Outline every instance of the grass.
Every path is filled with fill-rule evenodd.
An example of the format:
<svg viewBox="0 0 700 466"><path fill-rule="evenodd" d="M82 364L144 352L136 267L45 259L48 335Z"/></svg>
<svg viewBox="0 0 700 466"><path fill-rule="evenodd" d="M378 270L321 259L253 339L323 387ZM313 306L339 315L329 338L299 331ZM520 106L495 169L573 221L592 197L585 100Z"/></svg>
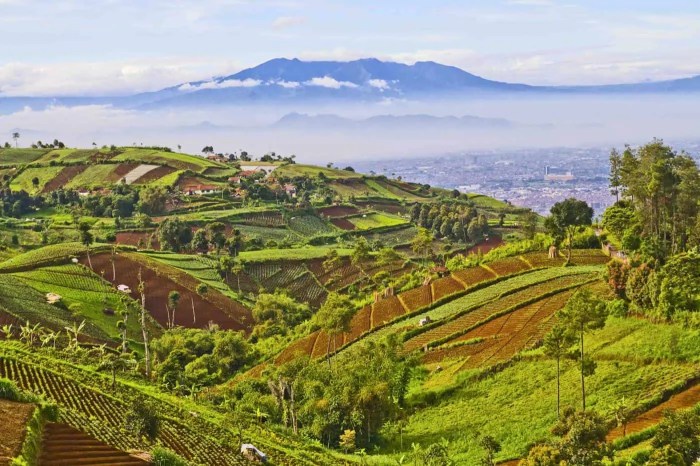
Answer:
<svg viewBox="0 0 700 466"><path fill-rule="evenodd" d="M31 194L38 194L48 182L52 180L63 168L62 166L56 166L52 167L29 167L23 171L11 181L10 185L11 191L18 191L23 190ZM35 177L38 178L39 183L35 186L32 181Z"/></svg>
<svg viewBox="0 0 700 466"><path fill-rule="evenodd" d="M0 149L0 165L13 165L30 163L36 161L49 151L45 149L10 148L6 149Z"/></svg>
<svg viewBox="0 0 700 466"><path fill-rule="evenodd" d="M110 181L110 176L118 166L117 164L101 164L97 165L92 165L71 179L65 187L74 189L81 188L86 188L99 187L114 184L117 180Z"/></svg>
<svg viewBox="0 0 700 466"><path fill-rule="evenodd" d="M121 295L102 279L84 267L77 265L72 264L59 266L43 268L12 274L24 283L43 293L56 293L62 297L62 301L71 312L74 317L90 321L106 334L115 338L120 337L116 327L117 321L124 319L118 314L122 307L120 299ZM137 341L141 340L140 326L135 315L131 315L127 322L128 337ZM110 316L102 312L106 307L116 311L115 315Z"/></svg>
<svg viewBox="0 0 700 466"><path fill-rule="evenodd" d="M274 172L275 176L280 177L295 177L304 176L315 177L322 173L328 178L333 179L361 178L360 174L353 172L324 167L299 164L289 164L278 167ZM256 165L252 161L251 164Z"/></svg>
<svg viewBox="0 0 700 466"><path fill-rule="evenodd" d="M334 248L329 246L319 246L315 247L309 246L292 249L267 249L256 251L243 251L239 256L242 261L247 262L261 262L275 260L308 260L322 258L326 256L331 249L336 249L339 256L348 256L352 253L351 249Z"/></svg>
<svg viewBox="0 0 700 466"><path fill-rule="evenodd" d="M510 206L504 202L481 194L469 193L468 195L469 199L478 207L497 210L509 208Z"/></svg>
<svg viewBox="0 0 700 466"><path fill-rule="evenodd" d="M369 214L364 214L360 216L349 217L348 220L356 226L360 230L366 230L383 227L387 227L407 224L408 220L386 214L372 213Z"/></svg>
<svg viewBox="0 0 700 466"><path fill-rule="evenodd" d="M166 152L149 149L131 148L125 148L122 153L111 159L115 161L133 161L145 163L164 164L180 170L192 170L198 172L202 172L208 168L223 168L221 164L197 156L172 152Z"/></svg>

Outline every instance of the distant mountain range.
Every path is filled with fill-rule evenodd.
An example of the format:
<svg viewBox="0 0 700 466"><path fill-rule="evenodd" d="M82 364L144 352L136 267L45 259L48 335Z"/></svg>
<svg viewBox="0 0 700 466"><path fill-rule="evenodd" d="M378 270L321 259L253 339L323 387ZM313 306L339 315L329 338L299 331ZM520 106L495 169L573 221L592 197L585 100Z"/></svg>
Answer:
<svg viewBox="0 0 700 466"><path fill-rule="evenodd" d="M185 83L156 91L124 97L103 97L95 98L78 96L46 98L20 97L4 98L0 96L0 112L5 113L27 106L42 107L52 104L68 105L105 104L129 108L146 108L214 106L237 104L313 102L327 100L350 101L379 101L387 99L404 99L427 100L435 98L449 98L457 96L496 95L507 93L526 94L645 93L700 92L700 76L667 81L603 86L534 86L488 80L455 67L432 62L418 62L412 65L382 61L372 58L344 62L338 61L303 61L296 59L277 58L229 76Z"/></svg>

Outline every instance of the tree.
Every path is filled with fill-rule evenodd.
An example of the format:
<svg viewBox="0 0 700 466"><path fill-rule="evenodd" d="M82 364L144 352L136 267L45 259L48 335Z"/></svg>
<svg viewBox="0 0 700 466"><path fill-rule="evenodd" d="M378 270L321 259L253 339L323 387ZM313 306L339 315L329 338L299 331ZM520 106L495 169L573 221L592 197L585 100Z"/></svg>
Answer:
<svg viewBox="0 0 700 466"><path fill-rule="evenodd" d="M12 137L15 143L15 146L17 149L18 145L18 140L20 137L20 133L18 132L13 132L12 135Z"/></svg>
<svg viewBox="0 0 700 466"><path fill-rule="evenodd" d="M329 368L331 364L330 359L330 354L331 340L335 343L336 338L339 334L349 331L349 324L355 312L352 303L348 297L332 291L314 317L316 323L325 331L328 336L327 349L327 359Z"/></svg>
<svg viewBox="0 0 700 466"><path fill-rule="evenodd" d="M568 350L573 343L572 334L566 330L562 325L555 325L550 332L545 336L543 345L545 354L556 359L557 371L557 417L560 418L560 389L561 359L566 356Z"/></svg>
<svg viewBox="0 0 700 466"><path fill-rule="evenodd" d="M31 181L34 188L37 189L39 186L40 181L38 177L33 177Z"/></svg>
<svg viewBox="0 0 700 466"><path fill-rule="evenodd" d="M92 265L90 255L90 247L94 241L94 237L90 231L91 227L90 223L83 221L79 224L80 241L86 248L87 257L90 268L92 269Z"/></svg>
<svg viewBox="0 0 700 466"><path fill-rule="evenodd" d="M586 360L584 349L584 334L602 328L605 324L606 316L606 307L604 302L594 296L589 289L584 288L577 291L570 299L565 307L558 313L562 326L568 331L578 336L579 342L580 372L581 382L582 408L584 412L586 407L585 386L585 376L591 374L595 368L594 361Z"/></svg>
<svg viewBox="0 0 700 466"><path fill-rule="evenodd" d="M137 207L140 212L152 216L164 213L168 195L167 191L164 187L154 186L148 186L139 192L139 199Z"/></svg>
<svg viewBox="0 0 700 466"><path fill-rule="evenodd" d="M591 225L593 216L593 210L585 201L581 201L573 198L570 198L557 203L550 210L550 216L546 218L545 225L551 234L560 242L566 238L568 247L567 264L571 259L571 252L574 234L583 226Z"/></svg>
<svg viewBox="0 0 700 466"><path fill-rule="evenodd" d="M215 222L207 224L206 229L210 242L215 248L218 255L220 251L224 246L226 242L225 231L225 225L220 222Z"/></svg>
<svg viewBox="0 0 700 466"><path fill-rule="evenodd" d="M556 445L540 444L540 445L536 445L531 448L526 458L519 463L519 466L561 466L561 453Z"/></svg>
<svg viewBox="0 0 700 466"><path fill-rule="evenodd" d="M141 299L140 314L140 324L142 332L142 336L144 343L144 349L145 369L146 377L150 379L151 372L150 349L149 345L148 332L146 317L147 312L146 307L146 284L142 277L142 270L140 267L137 275L138 283L138 291Z"/></svg>
<svg viewBox="0 0 700 466"><path fill-rule="evenodd" d="M432 249L433 237L429 230L425 228L419 227L417 232L411 243L411 247L414 253L422 257L424 261L424 265L428 258L432 253Z"/></svg>
<svg viewBox="0 0 700 466"><path fill-rule="evenodd" d="M479 442L480 445L485 452L485 456L481 460L481 466L495 466L495 456L501 449L501 445L496 439L488 435L481 438Z"/></svg>
<svg viewBox="0 0 700 466"><path fill-rule="evenodd" d="M626 437L626 431L627 425L633 418L632 412L623 397L617 404L614 409L614 413L617 426L622 428L622 437Z"/></svg>
<svg viewBox="0 0 700 466"><path fill-rule="evenodd" d="M612 451L605 441L608 430L607 424L601 416L592 411L584 412L585 411L576 412L568 409L563 417L551 431L561 438L558 446L564 463L571 466L588 466L600 464L603 458L612 456Z"/></svg>
<svg viewBox="0 0 700 466"><path fill-rule="evenodd" d="M163 250L171 250L175 252L181 251L185 246L190 244L192 240L192 232L190 226L186 223L177 218L167 218L161 222L156 232L160 243Z"/></svg>
<svg viewBox="0 0 700 466"><path fill-rule="evenodd" d="M150 441L154 441L160 430L160 420L155 407L141 398L131 404L131 408L126 417L126 430L139 437L146 436Z"/></svg>
<svg viewBox="0 0 700 466"><path fill-rule="evenodd" d="M700 311L700 301L698 297L700 293L700 253L693 251L674 257L667 262L661 270L658 278L660 283L657 310L658 314L667 319L671 319L675 313L691 313Z"/></svg>
<svg viewBox="0 0 700 466"><path fill-rule="evenodd" d="M367 276L367 275L364 269L364 265L371 257L371 248L368 241L365 237L361 237L356 240L355 246L351 254L351 263L355 266L359 268L363 275Z"/></svg>
<svg viewBox="0 0 700 466"><path fill-rule="evenodd" d="M112 376L112 389L114 390L116 386L116 372L125 370L129 367L129 363L124 357L111 352L108 352L104 357L98 366L98 370L105 370L110 372Z"/></svg>
<svg viewBox="0 0 700 466"><path fill-rule="evenodd" d="M191 242L191 248L195 251L202 253L207 253L209 246L209 242L206 233L204 229L199 229L194 233L193 238Z"/></svg>
<svg viewBox="0 0 700 466"><path fill-rule="evenodd" d="M180 293L174 290L169 292L168 297L168 302L167 306L168 310L168 323L170 328L173 328L175 324L175 314L176 308L180 300Z"/></svg>
<svg viewBox="0 0 700 466"><path fill-rule="evenodd" d="M539 219L539 217L536 213L532 211L528 211L520 216L519 220L522 225L522 228L526 238L529 239L533 239L537 231L537 227Z"/></svg>
<svg viewBox="0 0 700 466"><path fill-rule="evenodd" d="M196 288L196 291L199 296L204 297L208 292L208 286L204 283L199 283ZM191 295L191 300L193 316L193 323L196 323L196 314L194 302L193 298Z"/></svg>
<svg viewBox="0 0 700 466"><path fill-rule="evenodd" d="M656 451L668 447L679 454L683 457L684 464L689 466L693 464L700 455L700 416L697 409L692 410L678 411L667 411L662 422L658 425L656 433L652 441L652 445ZM673 456L668 452L669 456Z"/></svg>
<svg viewBox="0 0 700 466"><path fill-rule="evenodd" d="M622 158L620 154L616 149L612 149L609 157L610 167L610 176L609 181L610 193L616 197L616 201L619 201L620 189L622 185L622 177L621 173L622 167Z"/></svg>
<svg viewBox="0 0 700 466"><path fill-rule="evenodd" d="M355 430L346 429L340 436L339 442L340 446L344 451L346 453L354 451L355 447L356 434Z"/></svg>

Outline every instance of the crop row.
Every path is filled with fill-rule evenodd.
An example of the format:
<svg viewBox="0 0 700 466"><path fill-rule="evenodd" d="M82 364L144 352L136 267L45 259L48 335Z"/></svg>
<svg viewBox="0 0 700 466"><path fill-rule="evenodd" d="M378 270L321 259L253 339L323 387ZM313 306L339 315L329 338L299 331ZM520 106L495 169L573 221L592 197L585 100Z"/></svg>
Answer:
<svg viewBox="0 0 700 466"><path fill-rule="evenodd" d="M76 428L87 430L98 439L123 450L143 448L141 442L123 430L128 405L99 391L87 387L71 379L45 369L10 358L0 358L0 375L14 380L21 388L43 396L57 403L61 408L62 420ZM161 443L188 459L205 464L245 464L235 453L194 430L164 416L158 438Z"/></svg>
<svg viewBox="0 0 700 466"><path fill-rule="evenodd" d="M494 271L499 276L511 275L531 268L528 263L518 257L510 257L502 259L487 264L488 268Z"/></svg>
<svg viewBox="0 0 700 466"><path fill-rule="evenodd" d="M274 211L268 212L255 212L249 213L237 218L233 219L236 223L240 223L248 225L263 227L285 227L284 217L280 212Z"/></svg>
<svg viewBox="0 0 700 466"><path fill-rule="evenodd" d="M321 234L330 233L337 231L318 217L310 215L305 215L301 216L297 216L290 218L288 224L291 229L305 236L312 236Z"/></svg>
<svg viewBox="0 0 700 466"><path fill-rule="evenodd" d="M446 319L445 323L422 333L406 341L404 347L408 352L422 347L434 341L439 340L467 329L493 316L512 308L520 303L525 302L534 297L576 284L581 283L591 277L587 275L575 275L573 276L564 276L540 283L535 284L519 291L502 296L455 319ZM468 310L471 306L465 305L462 310ZM499 287L497 283L491 288Z"/></svg>
<svg viewBox="0 0 700 466"><path fill-rule="evenodd" d="M5 271L10 271L52 263L50 264L68 263L71 257L83 255L87 249L81 244L76 242L74 243L64 243L46 246L38 249L31 250L0 263L0 270ZM94 250L105 249L99 246L91 249Z"/></svg>

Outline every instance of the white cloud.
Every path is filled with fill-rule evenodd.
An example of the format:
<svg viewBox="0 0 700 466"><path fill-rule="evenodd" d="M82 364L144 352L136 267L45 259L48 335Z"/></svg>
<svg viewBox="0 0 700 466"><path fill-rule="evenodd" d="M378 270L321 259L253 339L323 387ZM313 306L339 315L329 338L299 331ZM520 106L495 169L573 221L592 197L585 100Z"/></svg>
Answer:
<svg viewBox="0 0 700 466"><path fill-rule="evenodd" d="M284 88L291 89L297 88L301 86L301 83L294 81L290 81L278 80L280 81L275 81L270 83L275 84Z"/></svg>
<svg viewBox="0 0 700 466"><path fill-rule="evenodd" d="M335 89L339 89L343 87L352 88L357 88L358 86L352 82L344 81L339 81L329 76L322 77L315 77L310 80L303 83L310 86L315 86L328 88Z"/></svg>
<svg viewBox="0 0 700 466"><path fill-rule="evenodd" d="M275 19L272 24L272 28L279 30L288 28L296 26L303 24L306 20L306 18L299 16L283 16Z"/></svg>
<svg viewBox="0 0 700 466"><path fill-rule="evenodd" d="M390 89L389 83L385 80L381 79L370 79L368 82L369 85L382 91Z"/></svg>
<svg viewBox="0 0 700 466"><path fill-rule="evenodd" d="M261 80L248 78L243 80L231 79L220 81L208 81L203 83L197 84L186 83L178 87L178 90L185 92L191 92L206 89L218 89L242 87L255 87L263 83Z"/></svg>
<svg viewBox="0 0 700 466"><path fill-rule="evenodd" d="M137 60L122 62L62 62L42 65L18 62L0 65L0 95L9 96L59 96L76 95L85 96L108 95L123 95L156 90L186 82L198 80L203 76L226 75L239 70L241 66L228 62L207 61L183 57L178 59Z"/></svg>

